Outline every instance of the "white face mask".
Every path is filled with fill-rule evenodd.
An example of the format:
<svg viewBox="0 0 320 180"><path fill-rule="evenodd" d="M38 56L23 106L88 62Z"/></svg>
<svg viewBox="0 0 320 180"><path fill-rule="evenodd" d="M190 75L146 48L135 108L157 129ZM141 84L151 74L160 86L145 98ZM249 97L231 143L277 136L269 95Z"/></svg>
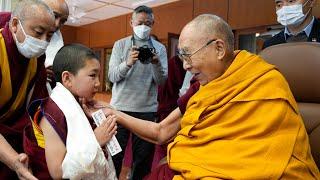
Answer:
<svg viewBox="0 0 320 180"><path fill-rule="evenodd" d="M309 11L305 14L303 14L303 7L309 2L307 1L304 5L300 4L292 5L288 6L284 6L276 12L277 14L277 21L284 26L293 25L298 25L302 23L305 19L307 15L310 11L310 8Z"/></svg>
<svg viewBox="0 0 320 180"><path fill-rule="evenodd" d="M137 25L139 26L135 26L134 25L133 30L135 34L136 35L141 39L148 39L151 31L151 28L149 26L143 25Z"/></svg>
<svg viewBox="0 0 320 180"><path fill-rule="evenodd" d="M19 19L19 23L24 34L25 38L24 42L20 43L17 39L16 35L14 33L14 38L19 52L24 56L27 58L39 57L40 56L45 52L49 42L35 38L31 36L26 34L20 21Z"/></svg>

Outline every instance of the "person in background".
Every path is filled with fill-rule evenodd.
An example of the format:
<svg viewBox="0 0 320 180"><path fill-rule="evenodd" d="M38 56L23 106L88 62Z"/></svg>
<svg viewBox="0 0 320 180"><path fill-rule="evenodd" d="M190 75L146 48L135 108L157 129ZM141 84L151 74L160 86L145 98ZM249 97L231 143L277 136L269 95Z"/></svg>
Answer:
<svg viewBox="0 0 320 180"><path fill-rule="evenodd" d="M133 35L122 39L115 42L109 64L109 68L108 77L113 84L112 91L112 95L110 104L117 109L133 116L148 121L155 121L157 109L158 104L157 99L157 86L165 82L167 75L167 56L165 47L159 42L149 37L154 23L154 17L152 9L146 6L139 6L134 10L130 24L133 29ZM133 160L132 173L132 179L142 179L150 170L150 161L153 151L154 145L139 138L133 134L132 141ZM120 174L123 159L129 135L129 131L122 126L118 126L117 138L123 151L113 157L114 164L118 175Z"/></svg>
<svg viewBox="0 0 320 180"><path fill-rule="evenodd" d="M184 68L192 73L194 77L200 84L200 89L188 100L185 113L183 111L186 101L180 105L178 100L179 108L170 113L164 120L159 123L145 121L130 116L122 112L109 108L104 109L105 115L116 115L118 122L140 137L154 143L159 144L165 143L174 138L173 142L169 144L167 154L167 163L157 168L147 179L200 179L205 178L228 179L317 179L320 175L319 171L312 157L307 133L296 103L287 82L275 66L268 64L259 56L250 53L244 50L234 52L234 36L229 25L217 15L204 14L197 17L184 27L179 37L179 56L183 61ZM182 119L177 119L182 112Z"/></svg>
<svg viewBox="0 0 320 180"><path fill-rule="evenodd" d="M316 3L316 0L275 0L277 20L281 25L285 26L285 29L277 34L271 38L265 41L263 45L263 49L268 47L274 45L290 42L320 42L320 23L318 19L312 15L312 10Z"/></svg>
<svg viewBox="0 0 320 180"><path fill-rule="evenodd" d="M131 142L132 137L132 133L130 133L127 144L125 151L122 167L121 172L119 178L120 180L122 177L122 176L126 178L126 179L130 179L131 175L131 169L133 160L132 153L132 140ZM150 37L159 42L161 41L158 38L155 34L151 34ZM168 72L169 70L169 62L168 64ZM158 95L159 93L159 88L158 90ZM159 103L159 100L158 101Z"/></svg>
<svg viewBox="0 0 320 180"><path fill-rule="evenodd" d="M55 21L56 31L53 35L45 53L46 55L45 65L47 73L47 88L50 95L53 86L55 86L55 81L53 77L52 65L53 63L54 58L59 49L64 45L63 38L60 30L61 28L67 20L69 15L69 11L67 3L63 0L43 0L52 10L55 16Z"/></svg>
<svg viewBox="0 0 320 180"><path fill-rule="evenodd" d="M28 159L27 155L23 153L22 143L22 133L25 126L29 123L29 119L25 115L26 106L29 104L30 100L47 97L48 95L45 84L46 82L46 74L44 64L44 53L55 30L54 20L54 15L52 11L46 4L39 0L26 0L18 2L9 19L8 18L8 13L0 13L0 24L5 26L0 27L0 85L0 150L0 177L3 179L17 179L17 174L20 179L36 179L28 169Z"/></svg>

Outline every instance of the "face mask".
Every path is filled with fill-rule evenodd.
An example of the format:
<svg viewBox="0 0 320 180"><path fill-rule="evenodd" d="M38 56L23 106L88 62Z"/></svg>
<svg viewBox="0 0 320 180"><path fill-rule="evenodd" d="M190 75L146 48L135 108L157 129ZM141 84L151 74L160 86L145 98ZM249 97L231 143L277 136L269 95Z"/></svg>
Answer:
<svg viewBox="0 0 320 180"><path fill-rule="evenodd" d="M44 53L49 43L49 42L38 39L26 34L20 21L19 19L19 23L21 27L23 33L25 37L25 38L24 42L20 43L17 39L16 35L14 33L14 38L19 52L24 56L27 58L39 57L40 56Z"/></svg>
<svg viewBox="0 0 320 180"><path fill-rule="evenodd" d="M150 32L151 32L151 28L149 26L143 25L137 25L139 26L134 26L133 29L134 33L141 39L145 39L149 38Z"/></svg>
<svg viewBox="0 0 320 180"><path fill-rule="evenodd" d="M284 6L276 12L277 14L277 21L284 26L293 25L298 25L302 23L305 19L307 15L310 11L310 8L309 11L305 14L303 14L303 7L309 2L307 1L304 5L300 4L292 5L288 6Z"/></svg>

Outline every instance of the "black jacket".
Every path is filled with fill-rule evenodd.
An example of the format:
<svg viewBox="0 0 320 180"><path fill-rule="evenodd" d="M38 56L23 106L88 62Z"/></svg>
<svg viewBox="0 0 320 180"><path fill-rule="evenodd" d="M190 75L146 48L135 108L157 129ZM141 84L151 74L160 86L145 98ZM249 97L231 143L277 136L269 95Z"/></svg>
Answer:
<svg viewBox="0 0 320 180"><path fill-rule="evenodd" d="M283 30L271 38L265 41L262 49L264 49L270 46L279 44L286 43L284 32L284 30ZM316 18L315 17L314 21L310 35L308 38L309 43L310 42L315 38L317 42L320 42L320 21Z"/></svg>

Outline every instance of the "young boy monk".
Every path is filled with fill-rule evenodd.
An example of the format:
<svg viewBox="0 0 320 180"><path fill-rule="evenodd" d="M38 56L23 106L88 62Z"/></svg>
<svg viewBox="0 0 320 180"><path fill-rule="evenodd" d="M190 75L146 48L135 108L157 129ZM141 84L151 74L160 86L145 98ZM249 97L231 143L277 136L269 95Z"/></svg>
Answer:
<svg viewBox="0 0 320 180"><path fill-rule="evenodd" d="M29 155L31 168L35 176L40 179L60 179L64 178L71 179L116 179L115 172L111 157L105 149L106 144L116 132L115 116L110 116L98 127L95 126L91 118L87 118L79 103L79 98L92 99L97 91L100 84L99 79L100 64L92 50L80 44L71 44L63 47L59 50L54 60L53 69L57 83L49 98L32 103L29 108L29 114L32 119L32 123L25 129L24 138L24 150Z"/></svg>

